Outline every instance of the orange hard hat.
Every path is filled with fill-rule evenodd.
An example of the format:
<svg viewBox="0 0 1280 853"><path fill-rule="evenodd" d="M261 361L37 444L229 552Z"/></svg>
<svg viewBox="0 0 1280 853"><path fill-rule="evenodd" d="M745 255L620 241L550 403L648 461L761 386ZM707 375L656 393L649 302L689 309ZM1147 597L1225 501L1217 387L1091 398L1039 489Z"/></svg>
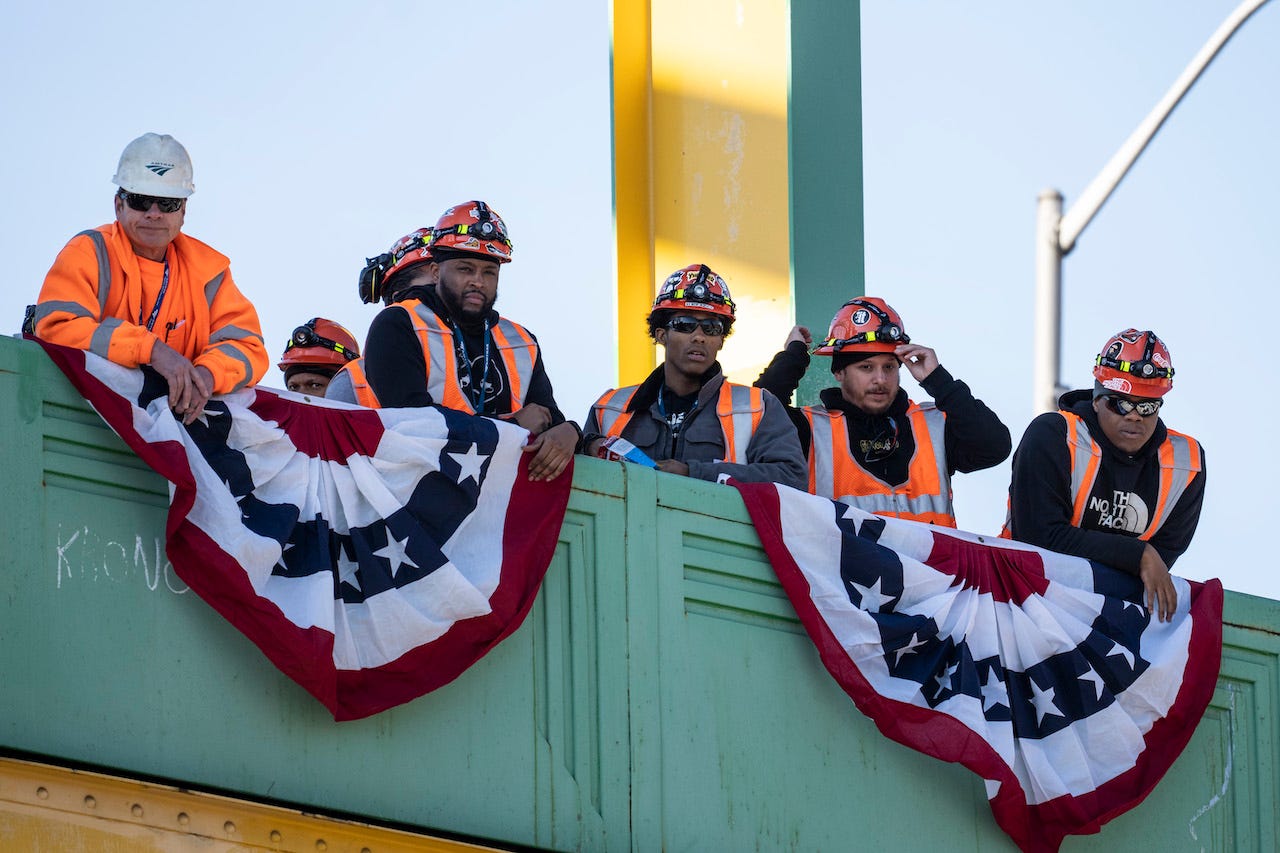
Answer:
<svg viewBox="0 0 1280 853"><path fill-rule="evenodd" d="M483 201L474 200L452 206L442 214L432 231L429 245L432 251L460 252L478 255L500 263L511 262L513 246L502 218Z"/></svg>
<svg viewBox="0 0 1280 853"><path fill-rule="evenodd" d="M818 355L833 355L838 352L891 353L899 346L910 342L899 314L880 297L857 297L845 303L832 319L827 336L814 353Z"/></svg>
<svg viewBox="0 0 1280 853"><path fill-rule="evenodd" d="M684 310L714 314L726 318L731 322L735 319L735 306L725 280L704 264L694 264L675 271L665 279L659 290L651 309L650 316L658 310Z"/></svg>
<svg viewBox="0 0 1280 853"><path fill-rule="evenodd" d="M1155 398L1162 397L1172 388L1174 371L1169 350L1151 330L1139 331L1133 327L1111 336L1095 359L1094 378L1105 388L1111 391L1140 397Z"/></svg>
<svg viewBox="0 0 1280 853"><path fill-rule="evenodd" d="M359 347L353 335L339 323L323 318L314 318L294 330L278 365L279 369L286 372L293 367L318 367L326 369L337 369L360 356Z"/></svg>
<svg viewBox="0 0 1280 853"><path fill-rule="evenodd" d="M366 266L361 272L359 280L359 293L364 303L373 303L382 299L391 278L410 267L432 260L429 247L433 230L429 228L418 228L396 241L388 252L366 259Z"/></svg>

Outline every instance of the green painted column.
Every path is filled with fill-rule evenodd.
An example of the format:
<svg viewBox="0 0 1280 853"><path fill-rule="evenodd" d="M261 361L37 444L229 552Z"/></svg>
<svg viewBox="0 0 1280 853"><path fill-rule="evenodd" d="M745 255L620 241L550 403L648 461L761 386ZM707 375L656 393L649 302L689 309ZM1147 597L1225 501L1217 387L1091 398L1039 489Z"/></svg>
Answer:
<svg viewBox="0 0 1280 853"><path fill-rule="evenodd" d="M838 307L850 298L865 293L860 40L860 2L820 2L793 0L790 6L791 65L788 116L792 295L797 323L809 326L816 338L823 336ZM815 359L796 396L801 404L817 402L817 391L832 384L825 360Z"/></svg>

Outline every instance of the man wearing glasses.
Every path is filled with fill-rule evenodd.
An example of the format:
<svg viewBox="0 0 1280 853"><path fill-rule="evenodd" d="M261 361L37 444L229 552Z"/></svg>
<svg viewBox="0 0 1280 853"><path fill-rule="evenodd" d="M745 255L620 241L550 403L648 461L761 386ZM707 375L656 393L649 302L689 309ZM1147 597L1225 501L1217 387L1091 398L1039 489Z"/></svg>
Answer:
<svg viewBox="0 0 1280 853"><path fill-rule="evenodd" d="M745 482L775 482L802 489L806 478L803 459L794 431L779 400L766 391L727 382L716 359L735 318L735 307L724 280L704 265L692 265L673 272L662 285L648 317L649 335L666 350L664 360L641 385L612 390L601 396L591 409L583 437L583 451L598 456L608 439L621 439L635 446L662 471L712 481L731 476Z"/></svg>
<svg viewBox="0 0 1280 853"><path fill-rule="evenodd" d="M1137 575L1144 585L1147 606L1165 622L1172 616L1178 599L1168 570L1190 544L1201 512L1206 474L1203 449L1194 438L1167 428L1158 415L1165 394L1171 389L1174 372L1168 349L1153 332L1130 328L1108 339L1095 361L1093 391L1071 391L1059 398L1059 412L1039 415L1028 427L1014 456L1006 534L1020 541L1101 562Z"/></svg>
<svg viewBox="0 0 1280 853"><path fill-rule="evenodd" d="M525 449L534 454L529 466L530 480L551 480L563 473L572 457L580 432L558 409L537 341L528 330L494 311L501 265L512 261L512 244L502 218L483 201L470 201L448 208L427 235L416 231L395 245L392 252L371 260L360 278L372 285L393 275L414 285L396 295L399 301L382 310L370 325L364 357L364 372L375 397L382 407L420 407L435 404L472 414L513 421L537 436Z"/></svg>
<svg viewBox="0 0 1280 853"><path fill-rule="evenodd" d="M182 232L187 198L194 193L191 161L184 147L171 136L148 133L132 141L122 153L113 182L119 187L114 200L116 222L76 234L60 253L44 281L33 317L33 333L45 341L91 351L125 367L151 366L168 382L170 407L187 425L199 416L211 394L225 393L259 382L268 368L268 358L256 310L233 283L227 257Z"/></svg>
<svg viewBox="0 0 1280 853"><path fill-rule="evenodd" d="M873 514L956 527L950 478L956 471L969 472L995 466L1009 456L1012 437L999 418L941 365L933 349L912 343L897 312L880 297L858 297L844 304L832 320L827 337L813 353L831 357L831 371L839 386L822 390L819 407L787 408L808 458L808 488L812 493L838 500ZM788 403L810 363L811 333L799 325L756 382ZM916 404L900 386L900 369L903 364L935 402Z"/></svg>

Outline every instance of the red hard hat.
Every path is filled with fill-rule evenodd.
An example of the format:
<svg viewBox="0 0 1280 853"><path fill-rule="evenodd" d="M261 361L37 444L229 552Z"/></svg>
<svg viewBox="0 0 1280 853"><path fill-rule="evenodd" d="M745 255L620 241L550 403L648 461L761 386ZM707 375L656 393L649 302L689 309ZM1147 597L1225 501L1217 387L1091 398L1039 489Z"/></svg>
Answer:
<svg viewBox="0 0 1280 853"><path fill-rule="evenodd" d="M827 336L818 349L813 352L818 355L833 355L838 352L856 352L893 353L898 346L910 343L899 314L880 297L857 297L845 303L832 319Z"/></svg>
<svg viewBox="0 0 1280 853"><path fill-rule="evenodd" d="M432 231L430 246L432 250L439 249L475 254L504 264L512 261L512 245L503 219L484 202L474 200L451 207L442 214Z"/></svg>
<svg viewBox="0 0 1280 853"><path fill-rule="evenodd" d="M675 271L662 284L651 309L650 316L656 311L670 309L708 313L724 317L731 321L735 320L735 306L724 279L704 264L694 264Z"/></svg>
<svg viewBox="0 0 1280 853"><path fill-rule="evenodd" d="M1138 397L1155 398L1162 397L1172 388L1174 371L1169 350L1152 331L1130 328L1112 336L1095 359L1094 377L1101 385L1109 390Z"/></svg>
<svg viewBox="0 0 1280 853"><path fill-rule="evenodd" d="M350 332L338 323L322 318L314 318L303 325L295 328L278 365L279 370L285 371L294 366L314 366L329 369L339 368L360 356L358 343Z"/></svg>

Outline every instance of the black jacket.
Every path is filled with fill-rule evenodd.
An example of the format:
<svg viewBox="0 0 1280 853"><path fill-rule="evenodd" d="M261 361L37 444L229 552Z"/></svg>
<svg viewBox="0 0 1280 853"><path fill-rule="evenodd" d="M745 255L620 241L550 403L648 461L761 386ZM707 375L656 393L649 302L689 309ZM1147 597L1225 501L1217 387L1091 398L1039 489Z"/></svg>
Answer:
<svg viewBox="0 0 1280 853"><path fill-rule="evenodd" d="M1160 478L1158 452L1169 431L1160 420L1150 440L1135 454L1129 455L1116 448L1104 434L1092 405L1090 390L1068 392L1059 399L1059 408L1080 416L1103 455L1080 528L1072 527L1073 504L1070 492L1071 475L1066 420L1058 413L1041 414L1030 423L1014 455L1010 495L1010 531L1015 539L1063 553L1085 557L1137 574L1145 544L1137 538L1158 505ZM1206 472L1201 448L1201 469L1150 542L1170 568L1188 546L1197 526L1203 501Z"/></svg>
<svg viewBox="0 0 1280 853"><path fill-rule="evenodd" d="M382 309L371 324L364 352L364 366L369 383L383 407L418 407L436 404L427 389L425 355L407 311L399 304ZM468 378L474 376L477 383L485 373L483 354L485 345L483 320L464 325L454 322L431 284L410 288L401 299L419 299L455 330L455 349L459 377ZM512 410L510 387L503 360L496 347L491 347L483 408L477 407L479 413L491 416L508 416ZM553 426L566 421L558 407L539 349L524 403L540 403L551 412ZM492 310L488 318L491 325L497 322L499 314ZM463 358L463 344L467 354Z"/></svg>
<svg viewBox="0 0 1280 853"><path fill-rule="evenodd" d="M921 387L932 397L938 409L946 414L945 452L949 474L980 470L998 465L1008 457L1012 446L1009 430L991 410L974 397L966 384L953 378L941 364L921 383ZM908 480L910 462L916 447L915 437L905 414L909 406L908 394L902 389L884 415L869 415L845 400L840 388L823 389L820 396L822 406L829 410L843 412L849 435L849 444L856 454L864 441L869 442L892 432L896 423L898 448L885 458L869 460L855 456L855 461L872 476L893 486L901 485ZM792 341L785 350L777 354L754 384L770 391L785 404L798 433L803 452L808 455L811 443L811 431L803 410L790 405L794 391L809 365L810 357L803 342Z"/></svg>

